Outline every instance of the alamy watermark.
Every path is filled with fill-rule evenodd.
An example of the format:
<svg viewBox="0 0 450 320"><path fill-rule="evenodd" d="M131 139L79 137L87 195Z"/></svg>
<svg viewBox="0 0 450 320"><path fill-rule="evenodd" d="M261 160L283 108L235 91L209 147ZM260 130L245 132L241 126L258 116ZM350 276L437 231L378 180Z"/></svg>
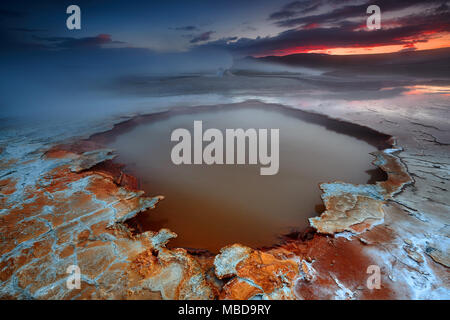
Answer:
<svg viewBox="0 0 450 320"><path fill-rule="evenodd" d="M372 14L367 18L366 23L366 25L369 30L377 30L381 28L381 10L379 6L375 5L371 5L367 8L366 13L368 14Z"/></svg>
<svg viewBox="0 0 450 320"><path fill-rule="evenodd" d="M77 5L71 5L67 7L66 12L66 13L71 15L66 19L66 25L69 30L75 30L73 29L80 30L81 28L81 10L79 6Z"/></svg>
<svg viewBox="0 0 450 320"><path fill-rule="evenodd" d="M380 267L377 265L369 265L366 271L367 274L371 274L368 278L366 282L366 285L368 289L381 289L381 274Z"/></svg>
<svg viewBox="0 0 450 320"><path fill-rule="evenodd" d="M81 287L81 272L80 268L76 265L69 265L65 272L69 274L66 281L66 285L67 289L71 290L76 289L80 289Z"/></svg>
<svg viewBox="0 0 450 320"><path fill-rule="evenodd" d="M66 25L69 30L81 30L81 8L77 5L69 5L66 10L66 13L71 15L66 19ZM366 25L369 30L377 30L381 28L381 8L377 5L368 5L366 12L367 14L371 14L366 21Z"/></svg>
<svg viewBox="0 0 450 320"><path fill-rule="evenodd" d="M182 128L175 129L171 135L171 141L179 142L172 148L171 155L172 162L177 165L184 164L205 164L209 165L214 164L245 164L248 157L248 164L259 164L265 167L260 167L260 175L274 175L278 173L279 167L279 129L270 129L270 144L268 140L269 133L268 129L248 129L244 131L243 129L226 129L224 134L218 129L212 128L208 129L203 132L203 125L202 121L194 121L193 138L189 130ZM204 149L203 142L209 142ZM268 151L270 145L270 154Z"/></svg>

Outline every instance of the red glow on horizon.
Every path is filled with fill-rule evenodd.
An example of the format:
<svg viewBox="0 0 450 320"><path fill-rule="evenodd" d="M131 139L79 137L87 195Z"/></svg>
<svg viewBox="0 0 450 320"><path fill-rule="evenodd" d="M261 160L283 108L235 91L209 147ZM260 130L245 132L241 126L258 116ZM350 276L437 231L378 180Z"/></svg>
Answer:
<svg viewBox="0 0 450 320"><path fill-rule="evenodd" d="M396 39L406 41L402 44L396 44L382 43L366 46L355 44L345 47L310 46L299 46L276 50L254 56L257 57L262 57L270 55L278 56L282 56L300 53L318 53L334 55L347 55L370 54L377 54L399 52L408 49L416 50L418 51L450 47L450 33L447 32L443 33L438 30L429 30L412 39Z"/></svg>
<svg viewBox="0 0 450 320"><path fill-rule="evenodd" d="M406 95L414 95L433 94L438 94L448 96L450 96L450 86L445 86L425 85L416 85L414 86L409 86L405 87L410 90L406 92L403 93Z"/></svg>
<svg viewBox="0 0 450 320"><path fill-rule="evenodd" d="M308 29L306 30L310 29L314 29L319 27L320 25L317 23L311 23L303 27L303 29Z"/></svg>

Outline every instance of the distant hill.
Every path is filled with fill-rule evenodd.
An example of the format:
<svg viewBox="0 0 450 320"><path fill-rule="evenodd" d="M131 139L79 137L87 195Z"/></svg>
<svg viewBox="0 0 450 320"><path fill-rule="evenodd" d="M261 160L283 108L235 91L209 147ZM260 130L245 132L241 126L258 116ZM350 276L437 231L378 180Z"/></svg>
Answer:
<svg viewBox="0 0 450 320"><path fill-rule="evenodd" d="M438 49L417 51L409 51L392 53L357 55L336 55L309 53L301 53L283 56L268 56L259 58L247 57L235 62L233 69L246 69L249 65L252 68L260 64L267 64L284 66L325 69L332 73L334 71L345 72L396 73L408 75L433 76L441 76L446 78L450 78L450 48L442 48Z"/></svg>

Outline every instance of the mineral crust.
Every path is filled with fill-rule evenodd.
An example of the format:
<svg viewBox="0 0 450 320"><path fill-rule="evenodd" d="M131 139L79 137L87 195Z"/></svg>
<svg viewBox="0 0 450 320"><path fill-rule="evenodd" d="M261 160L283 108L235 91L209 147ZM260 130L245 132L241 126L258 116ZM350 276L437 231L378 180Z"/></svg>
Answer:
<svg viewBox="0 0 450 320"><path fill-rule="evenodd" d="M449 263L448 185L449 177L448 148L450 140L445 130L430 126L420 126L408 134L385 127L386 131L397 135L399 145L406 146L405 151L398 148L376 152L374 163L387 173L388 179L374 184L354 185L343 182L327 182L320 185L326 210L318 217L309 220L314 230L293 236L273 248L255 249L234 243L224 247L218 255L193 254L182 248L169 249L165 246L177 235L173 231L165 229L136 233L125 223L138 214L149 214L163 196L149 197L140 191L136 177L124 173L121 166L113 162L114 152L85 140L77 140L63 144L36 141L5 134L0 142L0 293L2 299L284 299L428 299L450 298L448 271ZM78 290L67 287L68 267L76 264L81 269L81 286ZM380 288L372 288L368 284L370 266L377 266L380 271Z"/></svg>

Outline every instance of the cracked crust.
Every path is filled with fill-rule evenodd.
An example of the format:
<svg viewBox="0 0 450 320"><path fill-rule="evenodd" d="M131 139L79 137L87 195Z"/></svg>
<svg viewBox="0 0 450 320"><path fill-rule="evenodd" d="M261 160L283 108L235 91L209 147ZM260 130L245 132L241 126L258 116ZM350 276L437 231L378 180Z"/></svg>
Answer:
<svg viewBox="0 0 450 320"><path fill-rule="evenodd" d="M448 181L448 135L437 125L423 125L421 130L406 134L392 130L406 150L396 155L388 151L377 153L375 163L388 173L388 180L369 187L338 183L321 184L327 211L311 223L324 234L316 234L306 240L288 240L278 248L255 250L236 244L227 247L216 257L194 256L181 249L168 249L164 246L175 234L169 230L132 235L122 223L130 217L157 204L161 197L147 197L139 191L136 179L127 175L109 161L112 155L109 151L96 152L100 147L86 143L48 149L41 145L35 146L22 141L7 141L1 146L0 215L0 298L56 299L231 299L265 298L270 299L351 299L425 298L449 297L448 260L449 226ZM77 263L83 271L81 290L69 290L65 287L67 266ZM371 290L366 287L367 267L374 264L381 267L381 290ZM435 130L427 136L422 130Z"/></svg>

